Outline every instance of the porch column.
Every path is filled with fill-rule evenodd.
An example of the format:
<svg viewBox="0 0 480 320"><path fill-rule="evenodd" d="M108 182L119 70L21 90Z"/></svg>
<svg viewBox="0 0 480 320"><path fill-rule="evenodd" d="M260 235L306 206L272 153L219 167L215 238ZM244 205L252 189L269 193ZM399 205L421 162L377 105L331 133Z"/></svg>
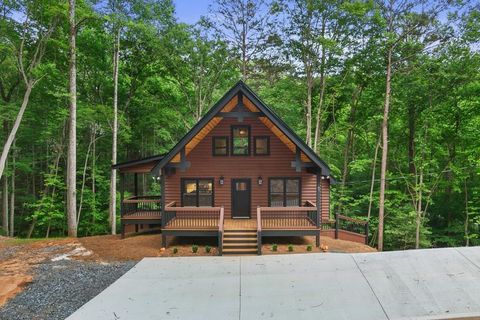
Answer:
<svg viewBox="0 0 480 320"><path fill-rule="evenodd" d="M125 174L124 172L120 172L120 205L121 225L121 234L122 240L125 236L125 226L123 220L124 206L123 202L124 202L125 180Z"/></svg>
<svg viewBox="0 0 480 320"><path fill-rule="evenodd" d="M322 212L321 207L322 207L321 194L322 187L321 182L321 174L317 172L316 177L316 200L317 220L316 222L318 230L318 233L316 237L316 246L319 247L320 245L320 236L322 224L322 215L321 217Z"/></svg>
<svg viewBox="0 0 480 320"><path fill-rule="evenodd" d="M167 246L167 239L163 232L163 230L165 226L165 169L161 167L160 174L160 191L161 195L160 199L161 207L161 223L162 243L162 247L166 248Z"/></svg>
<svg viewBox="0 0 480 320"><path fill-rule="evenodd" d="M134 195L137 196L138 196L138 173L134 173Z"/></svg>

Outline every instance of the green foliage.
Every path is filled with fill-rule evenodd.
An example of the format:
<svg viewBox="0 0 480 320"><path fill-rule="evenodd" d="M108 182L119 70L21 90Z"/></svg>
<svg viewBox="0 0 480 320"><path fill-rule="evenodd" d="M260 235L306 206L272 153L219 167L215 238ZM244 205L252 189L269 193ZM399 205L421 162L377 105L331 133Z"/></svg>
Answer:
<svg viewBox="0 0 480 320"><path fill-rule="evenodd" d="M191 249L192 253L197 253L199 247L197 246L199 245L192 245Z"/></svg>
<svg viewBox="0 0 480 320"><path fill-rule="evenodd" d="M206 247L205 245L205 251L206 253L210 253L211 252L211 248L208 244Z"/></svg>
<svg viewBox="0 0 480 320"><path fill-rule="evenodd" d="M292 244L289 244L287 247L289 252L293 252L294 248Z"/></svg>
<svg viewBox="0 0 480 320"><path fill-rule="evenodd" d="M307 251L309 252L312 251L313 247L312 245L307 245L306 250Z"/></svg>
<svg viewBox="0 0 480 320"><path fill-rule="evenodd" d="M176 247L174 247L172 251L174 253L172 254L177 254L178 252L178 248Z"/></svg>
<svg viewBox="0 0 480 320"><path fill-rule="evenodd" d="M278 245L277 244L273 244L271 248L272 251L275 252L278 250Z"/></svg>

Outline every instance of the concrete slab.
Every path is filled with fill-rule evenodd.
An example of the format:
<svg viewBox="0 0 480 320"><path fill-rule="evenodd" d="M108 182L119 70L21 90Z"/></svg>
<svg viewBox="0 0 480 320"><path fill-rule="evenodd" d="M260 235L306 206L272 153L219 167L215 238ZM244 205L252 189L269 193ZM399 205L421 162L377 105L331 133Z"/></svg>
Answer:
<svg viewBox="0 0 480 320"><path fill-rule="evenodd" d="M209 319L325 319L441 319L480 316L480 247L436 249L360 254L308 254L230 257L146 258L104 291L67 319L73 320L118 319Z"/></svg>
<svg viewBox="0 0 480 320"><path fill-rule="evenodd" d="M120 319L238 319L239 307L240 278L239 274L240 258L210 257L195 257L191 258L175 258L171 259L145 258L118 280L92 300L83 306L67 319L71 320Z"/></svg>
<svg viewBox="0 0 480 320"><path fill-rule="evenodd" d="M390 319L415 318L446 318L454 316L480 316L480 269L469 261L454 248L446 248L444 249L434 249L401 251L369 254L355 254L353 257L372 288ZM480 254L480 249L470 249L469 254Z"/></svg>
<svg viewBox="0 0 480 320"><path fill-rule="evenodd" d="M242 258L241 273L242 277L241 282L242 301L241 306L241 319L360 319L371 320L387 318L376 298L350 255L342 254L300 254L296 255L288 255L249 257Z"/></svg>

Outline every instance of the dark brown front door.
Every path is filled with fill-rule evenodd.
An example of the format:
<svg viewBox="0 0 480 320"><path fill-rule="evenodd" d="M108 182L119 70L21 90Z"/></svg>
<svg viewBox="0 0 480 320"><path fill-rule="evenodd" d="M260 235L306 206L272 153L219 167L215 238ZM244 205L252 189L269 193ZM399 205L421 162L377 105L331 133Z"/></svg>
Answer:
<svg viewBox="0 0 480 320"><path fill-rule="evenodd" d="M232 179L232 218L250 218L251 196L251 179L245 178L237 179Z"/></svg>

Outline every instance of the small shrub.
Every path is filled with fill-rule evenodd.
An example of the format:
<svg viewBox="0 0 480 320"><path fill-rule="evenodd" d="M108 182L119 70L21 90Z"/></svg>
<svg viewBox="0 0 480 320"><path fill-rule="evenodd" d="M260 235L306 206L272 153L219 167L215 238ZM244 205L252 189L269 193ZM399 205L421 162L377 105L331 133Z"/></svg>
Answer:
<svg viewBox="0 0 480 320"><path fill-rule="evenodd" d="M205 252L208 253L210 253L211 252L211 248L208 244L205 248Z"/></svg>
<svg viewBox="0 0 480 320"><path fill-rule="evenodd" d="M0 236L7 236L7 232L1 227L0 228Z"/></svg>
<svg viewBox="0 0 480 320"><path fill-rule="evenodd" d="M290 244L288 246L288 251L291 252L293 251L293 246L294 245Z"/></svg>
<svg viewBox="0 0 480 320"><path fill-rule="evenodd" d="M311 250L312 252L313 246L312 245L307 245L306 250L310 252Z"/></svg>
<svg viewBox="0 0 480 320"><path fill-rule="evenodd" d="M192 253L197 253L198 249L198 246L196 245L192 245Z"/></svg>
<svg viewBox="0 0 480 320"><path fill-rule="evenodd" d="M272 247L272 251L276 252L278 248L277 244L273 244Z"/></svg>
<svg viewBox="0 0 480 320"><path fill-rule="evenodd" d="M177 254L178 253L178 249L179 248L175 247L173 249L173 254Z"/></svg>

